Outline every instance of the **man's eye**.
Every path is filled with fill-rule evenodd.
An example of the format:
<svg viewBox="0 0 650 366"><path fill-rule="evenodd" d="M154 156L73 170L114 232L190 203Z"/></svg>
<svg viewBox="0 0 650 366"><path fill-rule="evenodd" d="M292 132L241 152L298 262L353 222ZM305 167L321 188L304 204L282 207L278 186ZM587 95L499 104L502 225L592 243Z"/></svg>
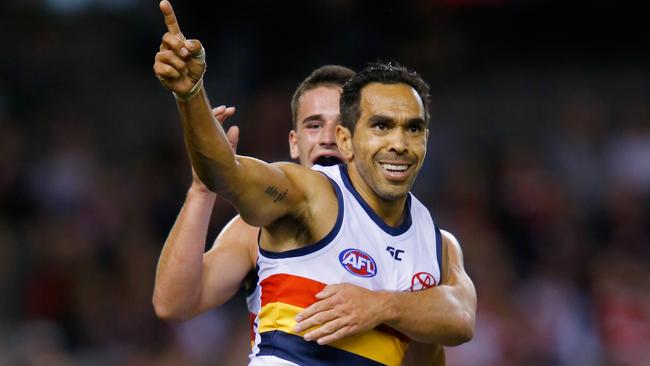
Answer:
<svg viewBox="0 0 650 366"><path fill-rule="evenodd" d="M410 129L410 132L416 133L421 131L424 129L420 126L410 126L409 131Z"/></svg>
<svg viewBox="0 0 650 366"><path fill-rule="evenodd" d="M308 127L306 128L311 129L316 129L321 127L320 124L310 124L306 126Z"/></svg>
<svg viewBox="0 0 650 366"><path fill-rule="evenodd" d="M377 123L373 125L373 127L380 130L384 130L387 129L387 125L384 123Z"/></svg>

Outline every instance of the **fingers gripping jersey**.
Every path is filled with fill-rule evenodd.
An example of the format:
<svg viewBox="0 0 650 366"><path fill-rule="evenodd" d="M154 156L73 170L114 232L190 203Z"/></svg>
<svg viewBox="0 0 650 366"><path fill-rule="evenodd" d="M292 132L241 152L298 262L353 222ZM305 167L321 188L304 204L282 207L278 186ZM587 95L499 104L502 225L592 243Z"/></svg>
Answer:
<svg viewBox="0 0 650 366"><path fill-rule="evenodd" d="M371 210L351 184L345 164L331 167L314 166L330 178L338 200L338 213L335 226L327 236L318 242L301 248L279 253L259 249L257 290L249 300L250 311L256 313L254 330L255 336L253 350L250 357L252 365L397 365L401 364L409 339L393 329L383 325L367 332L351 336L327 346L320 346L314 342L308 342L293 330L297 313L316 302L315 295L329 284L348 283L372 290L417 291L437 285L441 278L441 236L427 209L411 194L407 197L404 222L398 227L389 227Z"/></svg>

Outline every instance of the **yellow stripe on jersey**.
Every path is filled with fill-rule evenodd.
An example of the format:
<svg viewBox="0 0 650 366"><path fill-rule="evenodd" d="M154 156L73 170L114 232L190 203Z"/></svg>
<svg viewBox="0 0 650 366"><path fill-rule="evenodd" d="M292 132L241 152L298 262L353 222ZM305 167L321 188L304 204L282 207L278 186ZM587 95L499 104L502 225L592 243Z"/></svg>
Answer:
<svg viewBox="0 0 650 366"><path fill-rule="evenodd" d="M348 337L333 343L329 345L387 365L400 365L402 361L407 348L408 344L394 336L375 329L369 331ZM279 302L275 302L264 305L259 314L258 332L262 333L277 330L287 333L302 336L308 331L298 333L293 330L296 323L295 317L303 308Z"/></svg>

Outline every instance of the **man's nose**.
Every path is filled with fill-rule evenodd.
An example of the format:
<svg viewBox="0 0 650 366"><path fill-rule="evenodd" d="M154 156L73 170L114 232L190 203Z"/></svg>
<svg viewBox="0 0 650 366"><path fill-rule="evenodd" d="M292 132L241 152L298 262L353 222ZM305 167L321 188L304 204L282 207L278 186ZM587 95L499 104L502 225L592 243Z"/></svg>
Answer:
<svg viewBox="0 0 650 366"><path fill-rule="evenodd" d="M321 129L321 131L319 139L319 144L325 146L336 146L336 136L335 134L336 126L332 126L328 124Z"/></svg>
<svg viewBox="0 0 650 366"><path fill-rule="evenodd" d="M400 155L408 151L407 145L406 136L404 132L400 129L395 129L390 135L389 144L389 151L393 151L397 154Z"/></svg>

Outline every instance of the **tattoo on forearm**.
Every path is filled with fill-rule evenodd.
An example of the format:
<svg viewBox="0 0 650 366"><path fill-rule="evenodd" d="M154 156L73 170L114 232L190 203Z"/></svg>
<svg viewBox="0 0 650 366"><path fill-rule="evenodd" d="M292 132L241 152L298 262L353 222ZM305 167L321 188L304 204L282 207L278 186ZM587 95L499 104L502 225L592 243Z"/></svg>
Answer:
<svg viewBox="0 0 650 366"><path fill-rule="evenodd" d="M276 186L268 186L265 191L265 193L272 197L274 203L283 200L286 195L288 191L288 189L287 188L284 192L280 192Z"/></svg>

